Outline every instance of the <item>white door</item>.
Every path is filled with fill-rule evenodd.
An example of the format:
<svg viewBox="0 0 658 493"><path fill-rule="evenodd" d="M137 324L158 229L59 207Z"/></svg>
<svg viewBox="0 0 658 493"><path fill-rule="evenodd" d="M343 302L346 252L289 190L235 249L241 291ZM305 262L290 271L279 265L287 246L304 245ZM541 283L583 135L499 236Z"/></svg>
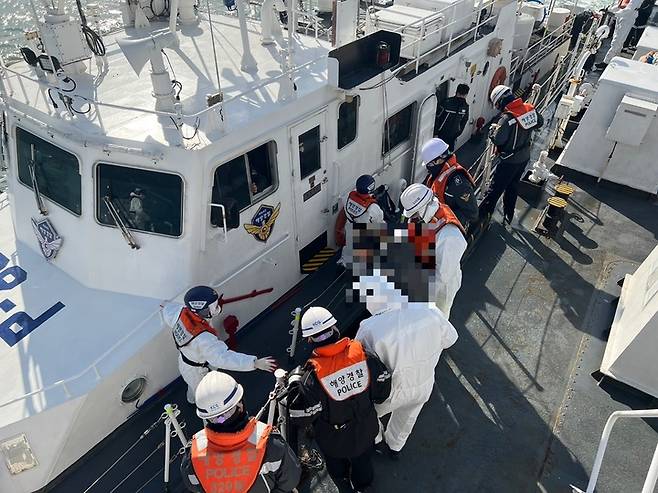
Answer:
<svg viewBox="0 0 658 493"><path fill-rule="evenodd" d="M319 237L328 231L329 208L328 201L329 190L326 157L326 116L324 112L309 118L302 123L290 128L291 148L294 182L294 195L293 199L295 206L297 248L299 252L316 240L317 246L309 247L308 255L312 255L326 245L326 239L322 241Z"/></svg>

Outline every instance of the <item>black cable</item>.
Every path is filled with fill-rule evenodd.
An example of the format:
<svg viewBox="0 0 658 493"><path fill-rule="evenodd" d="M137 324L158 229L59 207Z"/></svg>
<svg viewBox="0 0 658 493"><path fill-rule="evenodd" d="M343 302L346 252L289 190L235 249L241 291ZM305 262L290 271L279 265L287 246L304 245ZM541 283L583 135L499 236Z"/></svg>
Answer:
<svg viewBox="0 0 658 493"><path fill-rule="evenodd" d="M191 140L195 138L197 136L199 128L200 121L199 117L196 118L193 135L189 137L187 137L184 135L182 130L182 126L179 127L179 126L174 118L170 116L170 118L172 122L179 132L181 136L184 140Z"/></svg>
<svg viewBox="0 0 658 493"><path fill-rule="evenodd" d="M167 62L172 73L173 79L171 82L175 90L177 91L175 96L176 100L180 100L180 95L183 88L183 84L177 80L173 66L167 54L164 50L160 50L167 61Z"/></svg>
<svg viewBox="0 0 658 493"><path fill-rule="evenodd" d="M75 80L69 77L63 77L62 82L68 83L72 83L72 87L67 89L61 88L60 87L61 91L66 92L74 92L77 87Z"/></svg>
<svg viewBox="0 0 658 493"><path fill-rule="evenodd" d="M85 37L87 43L91 51L97 56L106 56L106 48L102 39L101 36L88 26L83 24L82 27L82 31Z"/></svg>
<svg viewBox="0 0 658 493"><path fill-rule="evenodd" d="M81 0L76 0L77 7L81 21L81 25L86 26L87 24L86 17L84 13L84 11L82 7Z"/></svg>

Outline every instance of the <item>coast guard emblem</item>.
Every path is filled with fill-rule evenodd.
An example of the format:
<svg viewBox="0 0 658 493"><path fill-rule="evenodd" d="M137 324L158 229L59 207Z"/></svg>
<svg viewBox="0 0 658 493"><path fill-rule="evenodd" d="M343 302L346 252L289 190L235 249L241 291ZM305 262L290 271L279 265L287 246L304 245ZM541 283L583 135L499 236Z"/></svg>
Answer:
<svg viewBox="0 0 658 493"><path fill-rule="evenodd" d="M47 260L51 260L55 258L62 244L62 240L48 218L38 219L31 218L34 231L39 242L42 253Z"/></svg>
<svg viewBox="0 0 658 493"><path fill-rule="evenodd" d="M245 224L244 227L246 231L259 241L266 242L271 234L276 220L280 212L281 202L275 207L264 204L260 206L252 218L251 224Z"/></svg>

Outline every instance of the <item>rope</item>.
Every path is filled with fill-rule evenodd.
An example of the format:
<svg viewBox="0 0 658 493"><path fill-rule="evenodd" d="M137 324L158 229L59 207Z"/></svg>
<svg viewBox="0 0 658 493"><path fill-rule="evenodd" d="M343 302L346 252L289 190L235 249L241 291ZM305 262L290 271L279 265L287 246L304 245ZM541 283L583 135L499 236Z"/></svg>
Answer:
<svg viewBox="0 0 658 493"><path fill-rule="evenodd" d="M143 439L161 423L164 418L161 414L158 419L145 430L140 436L119 458L115 460L113 464L94 481L90 486L85 489L83 493L87 493L89 491L104 477L133 449L137 446L142 439Z"/></svg>
<svg viewBox="0 0 658 493"><path fill-rule="evenodd" d="M157 452L164 446L164 440L157 445L157 447L143 460L127 475L108 493L113 493L131 476Z"/></svg>

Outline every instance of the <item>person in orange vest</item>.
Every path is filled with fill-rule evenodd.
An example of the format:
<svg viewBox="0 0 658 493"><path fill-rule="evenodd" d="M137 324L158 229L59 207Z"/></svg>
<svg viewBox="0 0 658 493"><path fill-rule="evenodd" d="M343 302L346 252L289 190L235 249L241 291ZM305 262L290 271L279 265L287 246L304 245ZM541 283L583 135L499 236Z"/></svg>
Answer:
<svg viewBox="0 0 658 493"><path fill-rule="evenodd" d="M490 94L490 100L494 107L502 113L496 124L491 125L489 137L492 143L496 146L495 169L489 188L486 192L479 207L479 214L481 219L485 219L492 214L500 197L503 196L504 221L511 224L514 214L520 180L530 159L531 141L532 132L542 127L544 121L542 116L537 112L532 104L524 102L521 98L515 98L510 88L504 85L497 85Z"/></svg>
<svg viewBox="0 0 658 493"><path fill-rule="evenodd" d="M367 491L374 479L372 453L379 426L375 404L383 403L389 396L391 385L391 375L383 363L373 354L366 352L360 342L347 338L341 338L333 315L324 307L310 307L303 316L301 322L302 334L314 348L312 356L305 365L295 370L289 379L289 410L291 422L301 427L313 425L316 442L323 453L328 472L336 481L349 480L354 491L358 492Z"/></svg>
<svg viewBox="0 0 658 493"><path fill-rule="evenodd" d="M277 493L292 492L299 482L302 469L297 458L284 439L273 427L248 416L243 403L243 387L229 375L218 371L210 371L197 386L195 398L198 416L207 422L205 427L193 436L181 463L181 473L183 481L188 490L195 493Z"/></svg>
<svg viewBox="0 0 658 493"><path fill-rule="evenodd" d="M357 179L355 190L350 192L343 208L338 215L335 229L337 246L341 247L345 246L346 240L346 225L357 223L377 223L384 222L384 212L377 202L375 195L375 179L370 175L362 175Z"/></svg>
<svg viewBox="0 0 658 493"><path fill-rule="evenodd" d="M454 298L461 286L462 275L461 270L461 259L467 247L466 232L461 223L454 213L445 203L441 203L431 190L427 186L420 184L412 184L404 190L400 197L400 203L404 209L403 214L409 221L430 224L435 228L435 303L445 316L449 318Z"/></svg>
<svg viewBox="0 0 658 493"><path fill-rule="evenodd" d="M171 327L174 341L179 352L178 364L181 375L188 386L187 401L193 405L196 387L211 368L239 371L251 371L256 369L272 372L276 369L276 361L270 356L260 358L230 350L226 344L218 338L218 332L209 322L220 313L222 304L221 298L215 290L207 286L197 286L188 290L184 298L184 307L176 303L169 303L163 307L163 320Z"/></svg>
<svg viewBox="0 0 658 493"><path fill-rule="evenodd" d="M421 150L421 157L428 172L422 183L432 190L440 202L448 205L466 229L470 222L478 221L479 213L475 192L475 183L469 172L458 163L455 154L451 152L446 142L439 138L433 138L424 144Z"/></svg>

